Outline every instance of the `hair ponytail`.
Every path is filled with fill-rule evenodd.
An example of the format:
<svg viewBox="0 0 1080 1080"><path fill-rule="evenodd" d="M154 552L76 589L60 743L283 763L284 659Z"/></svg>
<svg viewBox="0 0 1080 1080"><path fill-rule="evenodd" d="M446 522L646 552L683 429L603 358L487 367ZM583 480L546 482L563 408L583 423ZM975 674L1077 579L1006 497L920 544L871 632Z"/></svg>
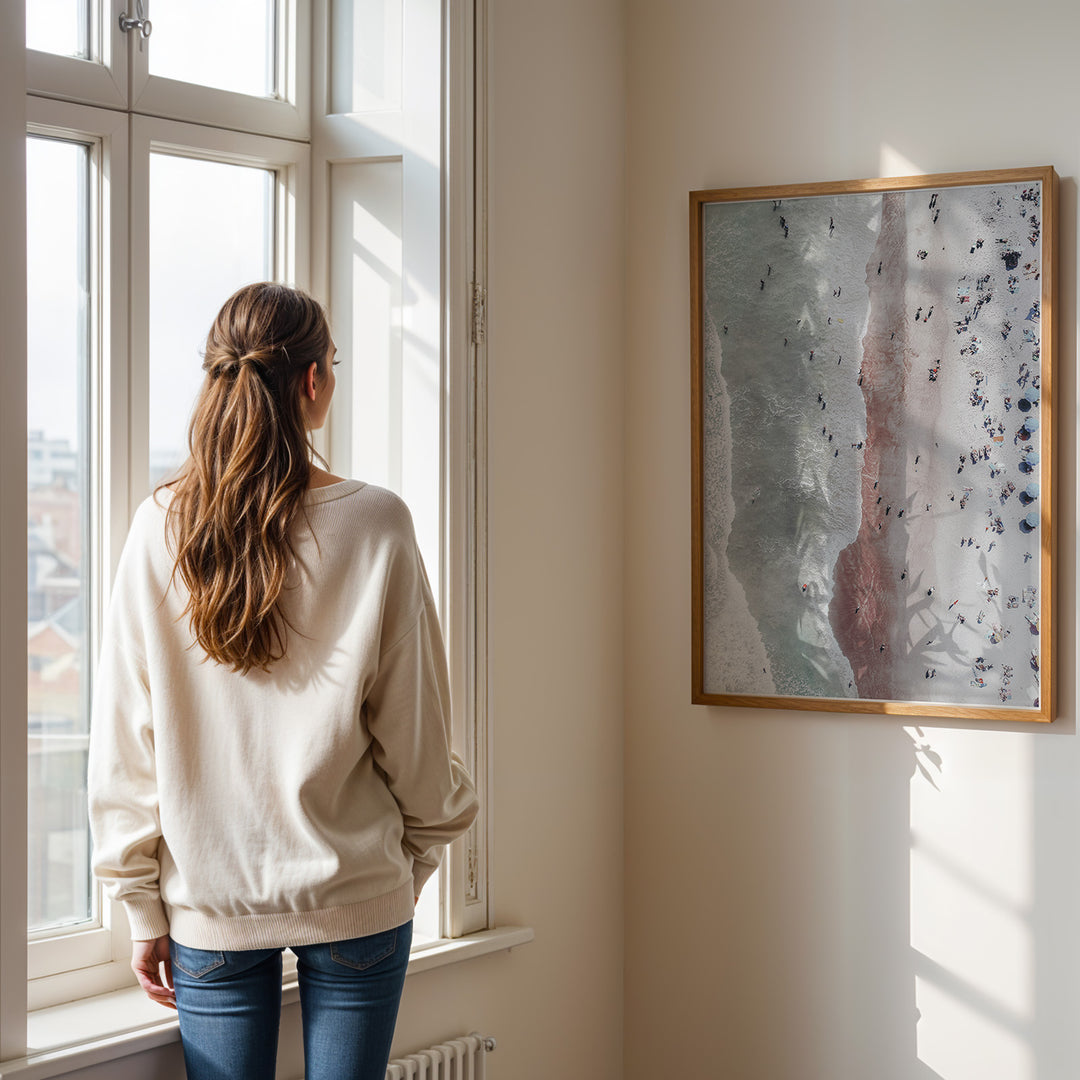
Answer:
<svg viewBox="0 0 1080 1080"><path fill-rule="evenodd" d="M325 378L331 339L325 315L319 304L301 291L271 282L241 288L224 304L208 335L203 366L206 378L195 405L188 436L190 456L176 483L167 516L177 548L173 579L178 572L190 595L183 614L188 615L193 636L209 657L244 674L254 668L267 669L286 654L288 624L278 605L293 554L289 533L301 512L315 452L304 418L300 387L311 362L317 363L320 377Z"/></svg>

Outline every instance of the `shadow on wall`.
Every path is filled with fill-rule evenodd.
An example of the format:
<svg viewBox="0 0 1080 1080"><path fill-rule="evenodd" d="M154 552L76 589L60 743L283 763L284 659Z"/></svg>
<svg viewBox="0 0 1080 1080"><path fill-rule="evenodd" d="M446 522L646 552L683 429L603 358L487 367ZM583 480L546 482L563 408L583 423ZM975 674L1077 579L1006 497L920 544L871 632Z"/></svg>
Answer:
<svg viewBox="0 0 1080 1080"><path fill-rule="evenodd" d="M1061 1080L1074 1075L1080 1040L1073 1013L1080 994L1080 936L1071 929L1080 901L1080 872L1074 846L1062 844L1080 807L1080 759L1070 723L1035 729L948 726L949 720L900 727L891 719L844 719L846 792L826 794L813 780L787 803L784 815L796 840L771 834L780 817L756 834L775 861L757 922L734 950L741 973L754 972L739 988L747 994L735 1006L736 1022L759 1025L765 1015L776 1025L775 1045L755 1047L731 1074L794 1080L813 1075L846 1080ZM847 817L831 837L813 804L824 802ZM822 845L807 857L781 849Z"/></svg>

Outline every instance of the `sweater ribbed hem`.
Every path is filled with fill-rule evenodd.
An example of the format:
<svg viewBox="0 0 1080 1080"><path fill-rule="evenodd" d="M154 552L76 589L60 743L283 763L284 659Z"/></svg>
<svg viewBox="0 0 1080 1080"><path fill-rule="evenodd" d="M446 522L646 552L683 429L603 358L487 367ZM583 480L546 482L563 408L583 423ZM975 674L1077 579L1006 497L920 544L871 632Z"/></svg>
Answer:
<svg viewBox="0 0 1080 1080"><path fill-rule="evenodd" d="M238 915L207 914L177 907L169 907L170 935L177 942L190 948L235 951L319 944L366 936L394 928L409 921L415 912L412 877L392 892L357 903L319 910L301 912L293 911Z"/></svg>

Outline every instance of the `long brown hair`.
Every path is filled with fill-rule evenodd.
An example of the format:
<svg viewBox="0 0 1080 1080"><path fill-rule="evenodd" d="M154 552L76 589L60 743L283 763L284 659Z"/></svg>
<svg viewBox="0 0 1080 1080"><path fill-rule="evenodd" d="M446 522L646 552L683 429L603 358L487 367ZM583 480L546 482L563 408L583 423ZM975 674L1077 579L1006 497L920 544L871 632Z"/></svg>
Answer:
<svg viewBox="0 0 1080 1080"><path fill-rule="evenodd" d="M203 365L206 376L194 408L188 435L190 456L176 481L167 516L176 546L173 580L178 572L190 595L185 610L195 639L210 658L246 675L253 667L266 670L286 653L288 623L278 604L293 554L289 529L304 510L303 499L310 478L313 447L302 407L301 388L307 368L315 361L319 377L326 379L331 337L322 306L304 292L277 283L259 283L243 287L226 301L208 333Z"/></svg>

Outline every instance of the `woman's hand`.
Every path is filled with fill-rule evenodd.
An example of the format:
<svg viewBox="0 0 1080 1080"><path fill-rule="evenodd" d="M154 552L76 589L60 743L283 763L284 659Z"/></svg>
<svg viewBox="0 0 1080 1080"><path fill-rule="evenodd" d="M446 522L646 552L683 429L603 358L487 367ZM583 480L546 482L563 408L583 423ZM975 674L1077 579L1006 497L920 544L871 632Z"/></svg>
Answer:
<svg viewBox="0 0 1080 1080"><path fill-rule="evenodd" d="M154 1001L167 1007L176 1009L175 994L172 984L172 974L169 947L170 937L166 935L151 941L133 941L131 965L144 992Z"/></svg>

